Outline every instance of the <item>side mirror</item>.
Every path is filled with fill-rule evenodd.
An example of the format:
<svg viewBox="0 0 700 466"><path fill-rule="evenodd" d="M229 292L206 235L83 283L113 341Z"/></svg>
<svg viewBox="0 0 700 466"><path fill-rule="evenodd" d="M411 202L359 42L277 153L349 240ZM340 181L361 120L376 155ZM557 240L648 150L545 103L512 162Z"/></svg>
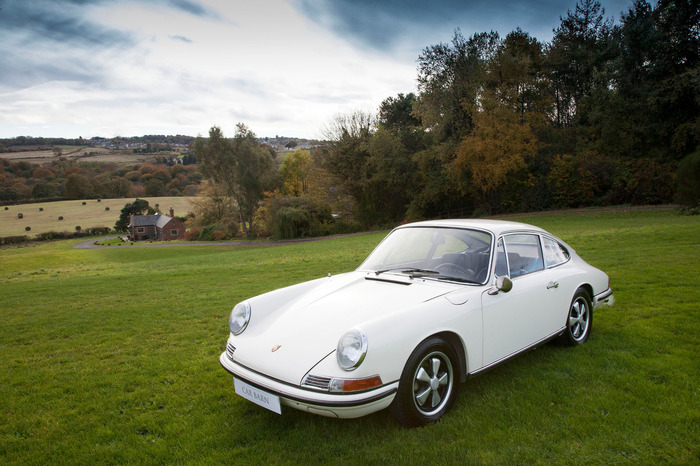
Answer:
<svg viewBox="0 0 700 466"><path fill-rule="evenodd" d="M512 288L513 284L510 278L504 276L500 276L496 278L495 288L490 291L489 290L489 294L494 295L498 294L500 291L505 293L509 292Z"/></svg>

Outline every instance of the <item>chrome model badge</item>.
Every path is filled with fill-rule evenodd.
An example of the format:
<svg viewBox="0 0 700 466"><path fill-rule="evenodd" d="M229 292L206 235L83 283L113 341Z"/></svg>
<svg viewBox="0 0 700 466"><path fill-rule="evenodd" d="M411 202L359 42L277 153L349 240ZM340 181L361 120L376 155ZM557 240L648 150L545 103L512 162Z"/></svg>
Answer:
<svg viewBox="0 0 700 466"><path fill-rule="evenodd" d="M276 345L272 347L271 351L274 352L278 350L281 346L282 345L277 344Z"/></svg>

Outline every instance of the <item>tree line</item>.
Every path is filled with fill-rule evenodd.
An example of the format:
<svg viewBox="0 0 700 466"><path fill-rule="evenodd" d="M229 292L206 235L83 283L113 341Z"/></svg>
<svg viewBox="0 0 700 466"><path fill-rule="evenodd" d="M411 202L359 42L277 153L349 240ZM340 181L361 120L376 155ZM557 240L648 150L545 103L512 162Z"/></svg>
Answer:
<svg viewBox="0 0 700 466"><path fill-rule="evenodd" d="M502 37L496 31L477 33L466 39L458 29L450 42L427 46L418 58L417 92L385 98L376 115L359 112L338 116L327 128L328 145L323 149L323 167L336 177L345 193L354 200L354 212L363 224L379 224L411 219L527 211L597 205L673 203L675 195L689 187L690 203L697 202L698 173L700 132L700 13L694 0L661 0L655 5L635 0L615 26L597 0L581 0L561 20L550 43L542 43L519 28Z"/></svg>
<svg viewBox="0 0 700 466"><path fill-rule="evenodd" d="M284 238L331 233L426 218L470 216L599 205L682 203L698 206L700 171L700 12L693 0L661 0L654 6L643 0L635 0L616 26L596 0L581 0L561 20L550 43L543 43L518 28L502 38L496 31L477 33L466 39L458 29L450 42L427 46L418 58L417 92L385 98L376 114L359 111L338 115L325 128L326 142L321 147L289 154L278 168L247 126L238 124L234 138L225 138L220 128L212 127L208 138L197 138L193 148L202 172L208 178L191 224L195 240L201 235L218 239L231 235L272 235Z"/></svg>
<svg viewBox="0 0 700 466"><path fill-rule="evenodd" d="M40 165L22 161L15 162L0 158L0 203L25 202L29 200L41 201L73 199L120 198L144 196L152 197L161 196L196 196L202 176L195 165L189 165L160 163L152 164L121 165L106 163L97 163L75 162L60 158L52 160L49 164Z"/></svg>

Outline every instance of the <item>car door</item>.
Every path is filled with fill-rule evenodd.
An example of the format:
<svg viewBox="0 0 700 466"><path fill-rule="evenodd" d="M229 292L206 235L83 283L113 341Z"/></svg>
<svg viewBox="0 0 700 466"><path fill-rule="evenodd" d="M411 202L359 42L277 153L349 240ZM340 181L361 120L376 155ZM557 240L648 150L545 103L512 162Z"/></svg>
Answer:
<svg viewBox="0 0 700 466"><path fill-rule="evenodd" d="M496 276L508 275L513 283L511 291L494 293L493 289L487 290L482 294L484 366L493 364L539 342L557 332L564 324L559 317L561 312L554 270L545 268L541 242L539 234L523 233L505 235L498 239L494 269Z"/></svg>

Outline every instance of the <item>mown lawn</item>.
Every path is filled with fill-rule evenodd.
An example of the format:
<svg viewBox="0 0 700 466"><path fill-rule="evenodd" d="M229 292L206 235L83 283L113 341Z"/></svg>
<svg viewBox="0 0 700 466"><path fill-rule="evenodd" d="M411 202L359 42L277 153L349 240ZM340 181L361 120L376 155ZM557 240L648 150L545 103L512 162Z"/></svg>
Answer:
<svg viewBox="0 0 700 466"><path fill-rule="evenodd" d="M244 298L285 285L354 269L384 235L380 233L289 246L237 248L219 246L75 250L75 240L0 251L0 463L9 463L364 463L699 463L700 409L698 397L700 292L698 288L700 217L678 217L671 211L634 211L610 213L554 214L515 218L547 228L573 246L582 257L610 274L617 301L616 307L596 313L590 342L574 350L547 344L465 383L453 411L437 424L410 431L398 426L385 411L357 420L333 420L287 409L281 417L234 396L232 380L217 362L227 336L227 316L232 306Z"/></svg>

